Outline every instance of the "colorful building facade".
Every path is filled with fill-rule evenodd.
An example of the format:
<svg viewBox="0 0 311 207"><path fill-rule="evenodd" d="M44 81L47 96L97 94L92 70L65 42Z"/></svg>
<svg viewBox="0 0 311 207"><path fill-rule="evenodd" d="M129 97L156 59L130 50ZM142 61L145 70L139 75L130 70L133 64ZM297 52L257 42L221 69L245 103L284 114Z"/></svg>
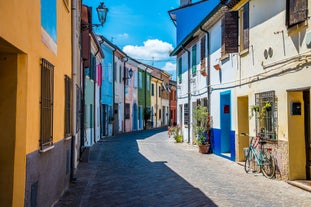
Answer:
<svg viewBox="0 0 311 207"><path fill-rule="evenodd" d="M33 204L39 206L50 206L55 202L69 184L70 174L71 134L70 121L70 113L65 116L65 109L68 102L69 93L66 86L70 85L72 71L71 10L70 6L63 1L38 1L31 4L27 1L21 1L17 4L11 1L0 1L1 17L0 21L2 26L0 33L0 82L1 86L0 99L0 124L0 136L3 141L0 152L1 167L0 176L0 203L4 206L29 206Z"/></svg>

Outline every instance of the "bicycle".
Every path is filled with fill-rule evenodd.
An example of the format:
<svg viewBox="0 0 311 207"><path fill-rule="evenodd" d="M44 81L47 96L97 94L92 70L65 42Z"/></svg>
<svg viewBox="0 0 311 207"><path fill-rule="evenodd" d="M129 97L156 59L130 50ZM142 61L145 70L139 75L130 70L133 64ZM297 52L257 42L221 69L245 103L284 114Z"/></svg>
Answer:
<svg viewBox="0 0 311 207"><path fill-rule="evenodd" d="M257 135L254 141L254 137L249 135L245 133L241 133L241 135L250 137L251 138L250 143L245 160L244 168L246 173L248 173L251 169L254 171L258 171L256 170L251 168L251 162L252 162L258 166L259 166L260 170L264 176L270 179L274 177L275 173L275 166L274 159L271 153L271 148L264 148L263 145L267 143L266 141L262 140L261 136ZM257 151L257 147L259 143L260 145L259 151Z"/></svg>

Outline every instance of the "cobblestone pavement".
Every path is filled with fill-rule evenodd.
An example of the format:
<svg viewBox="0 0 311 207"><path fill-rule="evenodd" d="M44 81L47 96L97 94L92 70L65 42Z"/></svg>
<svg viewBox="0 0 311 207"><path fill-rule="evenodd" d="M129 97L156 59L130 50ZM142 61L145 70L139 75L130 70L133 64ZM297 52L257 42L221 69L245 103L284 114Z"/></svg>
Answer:
<svg viewBox="0 0 311 207"><path fill-rule="evenodd" d="M240 207L247 206L266 207L275 206L280 207L284 206L294 207L311 206L311 193L290 185L283 181L267 179L260 174L246 174L242 166L236 163L212 154L200 154L197 148L186 143L175 143L173 138L168 138L167 131L159 129L153 130L129 133L107 138L96 144L90 149L90 159L88 163L80 162L77 172L77 182L71 184L68 190L55 206L60 207L67 206L80 207L163 207L180 206L184 207L209 206Z"/></svg>

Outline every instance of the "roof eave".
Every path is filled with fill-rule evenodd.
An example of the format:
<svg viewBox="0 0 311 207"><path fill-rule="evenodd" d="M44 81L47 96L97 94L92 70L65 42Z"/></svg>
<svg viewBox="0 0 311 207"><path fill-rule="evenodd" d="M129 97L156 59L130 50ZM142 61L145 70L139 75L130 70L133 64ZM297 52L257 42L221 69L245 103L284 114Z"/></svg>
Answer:
<svg viewBox="0 0 311 207"><path fill-rule="evenodd" d="M221 1L220 2L205 18L193 29L191 33L188 34L170 54L170 56L176 56L179 51L185 46L185 43L190 42L191 39L194 38L194 34L199 30L202 25L204 25L204 23L214 15L218 12L217 11L221 9L221 8L226 5Z"/></svg>

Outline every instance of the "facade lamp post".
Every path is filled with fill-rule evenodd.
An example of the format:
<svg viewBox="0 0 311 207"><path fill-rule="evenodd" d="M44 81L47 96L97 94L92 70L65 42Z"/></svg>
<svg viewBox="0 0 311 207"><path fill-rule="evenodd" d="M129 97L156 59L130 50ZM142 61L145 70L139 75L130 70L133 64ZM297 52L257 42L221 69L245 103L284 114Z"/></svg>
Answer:
<svg viewBox="0 0 311 207"><path fill-rule="evenodd" d="M98 19L100 23L101 24L94 24L83 22L82 23L81 27L82 31L88 30L89 29L93 27L96 27L103 26L106 21L108 10L109 9L105 6L104 2L100 2L100 4L96 9L98 17Z"/></svg>

